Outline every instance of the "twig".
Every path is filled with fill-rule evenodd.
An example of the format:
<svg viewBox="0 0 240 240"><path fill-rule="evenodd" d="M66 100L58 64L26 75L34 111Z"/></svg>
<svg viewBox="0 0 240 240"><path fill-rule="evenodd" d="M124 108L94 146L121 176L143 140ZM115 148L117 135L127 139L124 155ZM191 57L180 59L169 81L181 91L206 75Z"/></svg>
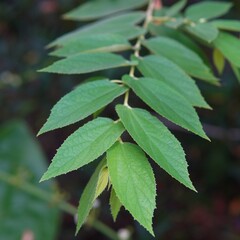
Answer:
<svg viewBox="0 0 240 240"><path fill-rule="evenodd" d="M65 212L73 216L75 216L77 212L77 208L64 200L61 197L58 193L53 194L46 191L37 187L31 183L27 182L18 176L14 176L5 172L1 171L0 172L0 181L2 181L12 186L21 190L26 193L34 196L48 203L53 207L56 207ZM116 232L103 223L97 220L94 220L91 225L94 228L106 236L110 239L115 240L119 240L119 238Z"/></svg>
<svg viewBox="0 0 240 240"><path fill-rule="evenodd" d="M149 3L148 7L146 11L146 14L144 22L142 27L145 29L147 29L149 23L151 22L152 18L153 11L155 7L155 0L150 0ZM134 56L139 57L140 55L141 46L142 42L145 38L145 33L141 35L137 38L137 39L136 43L133 48L134 50ZM128 90L125 94L124 101L124 105L128 106L129 92ZM135 73L136 66L131 66L129 74L132 77L134 77L134 73Z"/></svg>

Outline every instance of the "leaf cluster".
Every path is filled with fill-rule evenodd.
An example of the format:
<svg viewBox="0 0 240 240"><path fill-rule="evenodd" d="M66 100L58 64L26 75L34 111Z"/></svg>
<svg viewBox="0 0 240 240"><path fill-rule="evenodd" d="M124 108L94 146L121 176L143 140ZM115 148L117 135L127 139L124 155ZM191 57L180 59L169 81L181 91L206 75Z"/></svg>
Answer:
<svg viewBox="0 0 240 240"><path fill-rule="evenodd" d="M41 71L62 74L83 74L117 68L124 68L126 74L120 79L107 79L103 78L85 82L63 97L53 108L47 121L41 129L40 134L75 123L91 115L97 116L99 112L119 96L124 95L124 102L116 105L118 119L114 120L103 117L97 117L85 124L68 137L58 150L42 180L46 180L77 169L99 158L102 159L86 187L79 202L77 232L86 220L94 201L107 186L111 187L110 204L114 221L122 205L134 218L153 235L152 221L153 215L156 204L156 185L153 171L149 162L147 155L158 164L161 168L178 181L190 189L196 191L190 179L184 151L176 138L159 119L158 115L203 138L208 139L203 129L195 108L212 109L201 94L195 80L199 80L214 85L219 85L219 79L214 76L210 62L200 46L204 46L213 49L213 57L214 63L220 74L223 70L227 58L239 79L240 59L240 41L235 36L228 33L230 31L240 32L240 22L233 20L216 20L216 18L226 14L232 6L229 2L206 1L192 5L186 8L186 1L182 0L170 7L163 7L159 10L156 1L138 0L93 0L84 4L64 15L66 19L78 21L94 21L66 34L52 42L49 46L55 48L50 54L62 58ZM129 99L132 91L154 111L152 112L130 106ZM136 143L123 142L121 136L126 130ZM121 53L126 51L131 53L131 58L125 59ZM133 10L142 7L146 8L146 12ZM141 55L143 49L147 50L147 55Z"/></svg>

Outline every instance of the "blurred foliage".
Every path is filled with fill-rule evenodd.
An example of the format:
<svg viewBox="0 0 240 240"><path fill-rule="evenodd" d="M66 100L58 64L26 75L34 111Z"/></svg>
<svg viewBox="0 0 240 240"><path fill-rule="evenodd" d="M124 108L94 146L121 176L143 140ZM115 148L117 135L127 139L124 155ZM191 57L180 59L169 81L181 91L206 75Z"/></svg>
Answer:
<svg viewBox="0 0 240 240"><path fill-rule="evenodd" d="M239 191L240 183L240 110L240 88L229 66L227 65L221 78L222 84L221 88L201 84L202 92L214 110L212 111L198 110L202 121L206 123L205 128L213 143L206 142L185 132L173 129L186 151L193 181L198 190L198 194L193 193L182 187L157 168L155 169L159 196L157 200L158 208L155 213L154 223L156 235L156 239L170 240L240 240L240 195ZM47 52L44 48L47 44L58 36L73 29L77 23L60 20L62 14L77 6L82 1L72 0L67 1L59 0L41 0L37 1L25 0L1 0L0 5L0 105L1 110L0 122L3 123L15 118L25 119L34 133L38 131L47 117L52 106L66 93L82 80L79 76L72 77L48 74L38 74L36 70L48 65L50 60L46 56ZM134 224L136 228L133 239L143 240L152 239L140 226L135 223L128 213L120 212L116 225L111 220L107 204L108 193L101 196L101 207L95 210L95 214L108 225L116 229L127 228L131 231ZM58 178L61 186L71 197L70 202L77 204L83 188L92 172L92 163L81 170ZM56 150L63 141L78 126L77 124L58 131L54 131L40 137L39 140L49 159L54 155ZM57 240L73 239L75 225L72 217L65 215ZM76 239L107 239L92 229L87 227ZM7 160L12 162L24 138L22 135L11 141L11 156ZM234 0L236 6L226 18L239 18L240 12L240 1ZM38 162L30 145L27 159L31 158L31 166L36 170ZM104 114L111 116L113 112L111 106L104 110ZM12 229L17 231L21 226L21 219ZM39 231L46 225L51 226L49 218L45 223L39 227ZM44 169L34 177L36 183ZM9 126L1 133L12 131ZM172 0L164 2L170 5L176 1ZM212 60L212 54L208 52L208 56ZM144 105L140 102L136 102L139 106ZM1 138L0 147L4 146ZM37 209L42 207L34 205ZM9 165L6 161L3 165ZM7 240L10 238L2 237ZM37 221L37 215L34 215Z"/></svg>
<svg viewBox="0 0 240 240"><path fill-rule="evenodd" d="M57 234L59 222L59 210L52 206L48 203L37 197L23 191L19 188L30 188L24 182L26 181L42 189L46 190L50 193L54 191L54 185L52 181L39 185L39 178L46 169L46 160L36 141L25 124L21 122L11 122L1 127L0 132L0 200L0 239L12 240L21 239L39 239L54 240ZM8 184L7 184L3 181L8 181ZM32 191L37 192L37 190Z"/></svg>

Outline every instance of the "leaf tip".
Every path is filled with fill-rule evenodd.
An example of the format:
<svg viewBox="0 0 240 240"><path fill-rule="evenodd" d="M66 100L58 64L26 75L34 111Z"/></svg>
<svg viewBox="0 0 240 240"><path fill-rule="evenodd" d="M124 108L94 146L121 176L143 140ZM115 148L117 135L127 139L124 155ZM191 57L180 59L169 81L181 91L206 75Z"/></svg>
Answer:
<svg viewBox="0 0 240 240"><path fill-rule="evenodd" d="M208 141L211 142L210 138L206 135L205 131L202 129L201 134L199 134L199 136Z"/></svg>
<svg viewBox="0 0 240 240"><path fill-rule="evenodd" d="M54 124L49 123L48 119L47 121L42 127L37 134L37 136L39 136L45 133L56 129L56 123L54 128L53 125Z"/></svg>
<svg viewBox="0 0 240 240"><path fill-rule="evenodd" d="M198 192L192 183L190 184L192 185L188 186L188 188L196 193L198 193Z"/></svg>
<svg viewBox="0 0 240 240"><path fill-rule="evenodd" d="M204 104L197 106L194 107L202 108L208 110L213 110L213 109L209 104L205 102Z"/></svg>
<svg viewBox="0 0 240 240"><path fill-rule="evenodd" d="M151 226L147 227L149 228L143 227L147 229L146 230L155 238L155 233L154 233L152 225Z"/></svg>
<svg viewBox="0 0 240 240"><path fill-rule="evenodd" d="M54 176L48 174L48 170L43 174L43 176L41 177L40 181L39 181L40 183L44 181L49 180L50 178L54 177ZM56 176L56 175L55 176Z"/></svg>
<svg viewBox="0 0 240 240"><path fill-rule="evenodd" d="M42 129L40 129L36 136L38 137L44 133L41 131Z"/></svg>
<svg viewBox="0 0 240 240"><path fill-rule="evenodd" d="M215 81L214 84L215 86L220 87L222 85L220 81Z"/></svg>
<svg viewBox="0 0 240 240"><path fill-rule="evenodd" d="M79 231L81 226L77 226L79 225L77 224L75 232L75 237L76 237Z"/></svg>
<svg viewBox="0 0 240 240"><path fill-rule="evenodd" d="M47 66L46 68L43 68L36 71L39 72L41 73L42 72L47 72L47 68L48 70Z"/></svg>
<svg viewBox="0 0 240 240"><path fill-rule="evenodd" d="M48 130L44 127L46 126L44 124L43 126L39 131L37 134L37 137L43 134L44 132L45 134Z"/></svg>
<svg viewBox="0 0 240 240"><path fill-rule="evenodd" d="M67 15L69 14L63 14L61 17L61 19L66 20L70 20L69 16Z"/></svg>
<svg viewBox="0 0 240 240"><path fill-rule="evenodd" d="M44 182L46 180L48 179L45 179L44 175L45 177L45 174L44 174L39 181L39 183Z"/></svg>
<svg viewBox="0 0 240 240"><path fill-rule="evenodd" d="M205 139L210 142L211 142L211 140L206 134L204 138Z"/></svg>
<svg viewBox="0 0 240 240"><path fill-rule="evenodd" d="M209 110L213 110L213 108L208 104L207 103L206 109Z"/></svg>

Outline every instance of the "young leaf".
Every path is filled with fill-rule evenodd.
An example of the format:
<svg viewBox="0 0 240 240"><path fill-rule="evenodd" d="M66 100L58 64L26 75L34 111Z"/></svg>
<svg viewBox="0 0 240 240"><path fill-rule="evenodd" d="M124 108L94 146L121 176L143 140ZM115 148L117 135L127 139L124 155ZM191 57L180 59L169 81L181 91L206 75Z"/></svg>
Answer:
<svg viewBox="0 0 240 240"><path fill-rule="evenodd" d="M185 12L185 16L190 19L194 21L196 21L202 19L210 19L215 18L221 16L225 14L229 11L232 6L232 3L223 2L215 1L206 1L195 4L194 4L187 8Z"/></svg>
<svg viewBox="0 0 240 240"><path fill-rule="evenodd" d="M151 51L156 54L161 55L167 58L172 61L180 67L187 73L191 76L201 79L214 84L218 84L217 80L211 72L209 68L205 65L202 59L194 52L180 43L173 39L166 37L155 37L157 38L152 38L144 42L144 45Z"/></svg>
<svg viewBox="0 0 240 240"><path fill-rule="evenodd" d="M185 154L179 142L163 124L155 117L145 110L134 108L136 109L131 108L121 105L117 105L116 109L119 116L125 127L134 140L155 162L169 174L174 178L187 187L195 191L195 189L189 177L189 174L187 169L188 165L185 159Z"/></svg>
<svg viewBox="0 0 240 240"><path fill-rule="evenodd" d="M167 9L165 13L167 17L168 16L171 17L176 15L177 14L183 9L187 2L187 0L183 0L179 1Z"/></svg>
<svg viewBox="0 0 240 240"><path fill-rule="evenodd" d="M108 80L99 80L97 81L89 82L81 85L63 97L53 108L49 117L47 121L44 125L39 132L39 134L46 132L69 125L81 120L94 113L98 110L102 108L111 102L117 97L121 95L126 92L127 88L111 82Z"/></svg>
<svg viewBox="0 0 240 240"><path fill-rule="evenodd" d="M213 54L213 60L214 64L216 67L220 75L221 73L222 75L223 69L224 71L225 61L224 56L222 54L218 49L214 49Z"/></svg>
<svg viewBox="0 0 240 240"><path fill-rule="evenodd" d="M116 195L115 191L112 187L111 191L110 200L109 204L110 202L110 206L112 217L113 215L113 220L116 221L116 219L120 210L122 205L119 199Z"/></svg>
<svg viewBox="0 0 240 240"><path fill-rule="evenodd" d="M202 40L208 42L206 43L210 43L216 39L218 35L218 29L209 23L198 23L200 24L189 25L191 26L186 26L185 28L187 31L188 32L194 36Z"/></svg>
<svg viewBox="0 0 240 240"><path fill-rule="evenodd" d="M231 34L221 32L218 37L214 42L214 46L233 64L238 67L240 67L240 56L239 52L240 46L240 40L234 36L230 35Z"/></svg>
<svg viewBox="0 0 240 240"><path fill-rule="evenodd" d="M84 36L91 36L89 35L95 36L101 34L117 34L129 39L133 38L137 36L143 32L138 30L140 29L133 26L144 19L144 13L142 12L128 12L130 13L125 13L93 23L91 23L72 32L68 33L57 39L49 45L49 47L57 45L61 45L60 46L69 42L75 41L80 38Z"/></svg>
<svg viewBox="0 0 240 240"><path fill-rule="evenodd" d="M137 8L143 6L147 4L148 0L114 0L114 2L111 1L113 0L97 0L93 1L89 1L84 4L83 4L64 15L64 18L67 19L85 21L93 20L99 18L112 14L122 11Z"/></svg>
<svg viewBox="0 0 240 240"><path fill-rule="evenodd" d="M108 148L112 146L121 135L123 133L124 129L120 122L115 123L113 120L106 118L98 118L89 122L82 127L81 127L66 139L62 145L58 150L51 163L47 171L40 180L43 181L77 169L91 162L102 155Z"/></svg>
<svg viewBox="0 0 240 240"><path fill-rule="evenodd" d="M57 49L52 52L51 53L52 56L64 57L68 57L72 55L75 55L79 53L84 53L105 52L114 52L126 50L131 49L131 46L127 40L123 37L119 35L113 34L99 34L101 35L92 36L92 35L88 36L84 36L71 42L66 43L63 47Z"/></svg>
<svg viewBox="0 0 240 240"><path fill-rule="evenodd" d="M195 110L187 100L181 95L162 81L157 80L152 78L139 78L137 81L129 76L124 76L123 80L136 94L138 96L147 104L158 113L176 124L206 139L209 139L206 135L203 130L197 114Z"/></svg>
<svg viewBox="0 0 240 240"><path fill-rule="evenodd" d="M96 198L96 193L99 180L103 169L105 169L106 163L106 159L105 159L100 162L91 178L90 179L83 192L80 199L77 214L77 226L76 235L86 220L93 205L93 203Z"/></svg>
<svg viewBox="0 0 240 240"><path fill-rule="evenodd" d="M233 31L240 32L240 21L234 20L215 20L211 22L212 25L220 29L224 30Z"/></svg>
<svg viewBox="0 0 240 240"><path fill-rule="evenodd" d="M133 144L127 143L120 143L118 142L111 147L107 152L107 165L109 169L109 173L112 184L117 196L123 205L141 225L145 227L152 235L154 235L152 227L152 223L153 213L156 205L155 201L156 193L156 188L154 176L151 166L148 161L145 155L139 147Z"/></svg>
<svg viewBox="0 0 240 240"><path fill-rule="evenodd" d="M95 199L99 196L100 196L103 191L104 191L107 186L109 181L109 177L108 168L106 167L102 169L100 174L99 177L96 189Z"/></svg>
<svg viewBox="0 0 240 240"><path fill-rule="evenodd" d="M79 74L88 73L96 71L109 69L112 68L131 66L133 63L130 62L126 60L121 56L110 53L83 53L85 54L80 54L71 56L65 59L57 61L48 67L45 68L39 71L44 72L46 72L64 74Z"/></svg>
<svg viewBox="0 0 240 240"><path fill-rule="evenodd" d="M139 63L137 67L142 74L146 77L153 78L157 80L162 81L167 84L182 95L194 106L210 109L209 105L206 103L193 79L192 79L179 67L171 61L161 56L151 55L146 57L139 59Z"/></svg>

